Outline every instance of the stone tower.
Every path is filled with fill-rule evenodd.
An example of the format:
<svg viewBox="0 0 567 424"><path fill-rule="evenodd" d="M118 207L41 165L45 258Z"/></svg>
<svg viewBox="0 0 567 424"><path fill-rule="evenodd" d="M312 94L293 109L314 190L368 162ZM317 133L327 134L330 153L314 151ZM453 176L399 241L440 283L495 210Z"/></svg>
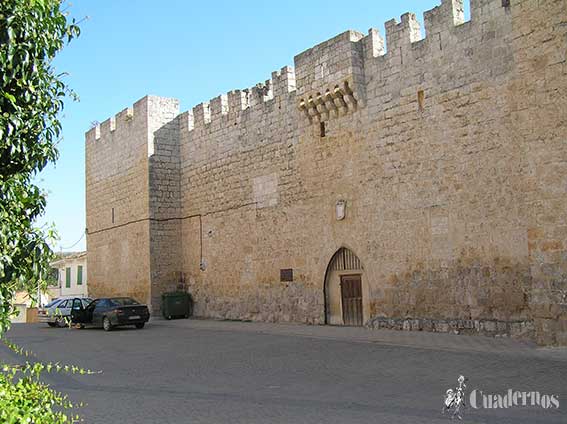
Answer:
<svg viewBox="0 0 567 424"><path fill-rule="evenodd" d="M160 208L156 206L156 198L149 193L155 188L155 180L150 177L150 169L154 169L153 163L156 151L161 154L161 146L156 148L156 132L166 133L164 126L178 114L178 100L147 96L135 103L133 107L126 109L86 133L86 199L89 261L95 268L88 273L93 280L89 291L94 295L129 295L148 303L152 303L150 285L152 271L151 253L153 248L153 240L159 237L159 224L152 220L160 214ZM152 232L157 234L150 238Z"/></svg>

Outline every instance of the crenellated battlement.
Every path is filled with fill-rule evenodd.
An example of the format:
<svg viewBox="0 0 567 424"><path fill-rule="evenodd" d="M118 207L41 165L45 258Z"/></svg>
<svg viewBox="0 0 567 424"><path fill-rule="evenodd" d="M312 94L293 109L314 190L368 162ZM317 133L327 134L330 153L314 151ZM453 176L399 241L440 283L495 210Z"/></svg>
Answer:
<svg viewBox="0 0 567 424"><path fill-rule="evenodd" d="M368 35L360 41L362 43L364 55L365 60L385 55L385 45L384 40L379 31L374 28L368 30Z"/></svg>
<svg viewBox="0 0 567 424"><path fill-rule="evenodd" d="M224 115L228 115L229 106L228 101L228 94L224 94L214 98L210 102L210 107L211 121L219 118Z"/></svg>
<svg viewBox="0 0 567 424"><path fill-rule="evenodd" d="M140 116L142 107L142 99L131 107L126 108L119 112L113 117L109 118L101 123L94 125L91 129L86 132L86 141L96 141L102 138L107 138L113 134L117 130L121 131L131 125L134 120L135 115Z"/></svg>
<svg viewBox="0 0 567 424"><path fill-rule="evenodd" d="M296 90L296 81L294 68L288 66L284 66L281 70L272 72L272 76L273 92L275 97L285 96L292 92Z"/></svg>
<svg viewBox="0 0 567 424"><path fill-rule="evenodd" d="M238 117L242 113L260 108L270 101L278 99L285 99L296 90L296 82L294 69L288 65L279 70L272 72L271 78L250 88L240 90L233 90L202 103L195 106L189 111L182 113L181 121L186 123L181 130L191 131L202 128L227 118L232 120Z"/></svg>
<svg viewBox="0 0 567 424"><path fill-rule="evenodd" d="M306 124L336 119L354 113L367 105L367 81L374 75L380 75L387 69L390 73L393 65L409 69L414 65L415 59L410 53L416 43L440 46L427 51L428 55L441 54L444 39L449 39L455 28L465 23L464 12L464 0L442 0L439 6L424 12L425 36L422 40L420 24L414 13L404 13L399 21L393 18L385 23L385 37L381 36L379 29L371 28L366 35L356 31L349 30L317 45L297 55L294 59L295 67L286 66L272 73L270 78L249 88L231 91L199 104L182 114L182 130L192 131L206 128L212 124L227 125L245 113L249 117L274 100L278 102L291 100L289 96L293 93L295 105L292 109L298 113L298 119L305 119ZM502 0L471 0L471 24L467 29L473 31L473 26L483 24L487 19L505 15L507 7ZM87 140L97 140L127 125L136 118L137 113L134 105L91 129L87 134Z"/></svg>
<svg viewBox="0 0 567 424"><path fill-rule="evenodd" d="M411 44L421 40L421 30L419 21L414 13L406 13L401 16L401 22L398 22L395 18L385 23L386 34L387 54L392 55L398 54L400 49L406 47Z"/></svg>
<svg viewBox="0 0 567 424"><path fill-rule="evenodd" d="M424 19L426 38L449 30L453 27L465 23L464 10L464 0L442 0L441 5L424 13Z"/></svg>
<svg viewBox="0 0 567 424"><path fill-rule="evenodd" d="M204 102L197 105L193 108L194 128L204 126L211 123L211 119L210 102Z"/></svg>
<svg viewBox="0 0 567 424"><path fill-rule="evenodd" d="M247 109L250 105L249 90L235 90L228 93L228 97L229 113L232 114L237 114Z"/></svg>

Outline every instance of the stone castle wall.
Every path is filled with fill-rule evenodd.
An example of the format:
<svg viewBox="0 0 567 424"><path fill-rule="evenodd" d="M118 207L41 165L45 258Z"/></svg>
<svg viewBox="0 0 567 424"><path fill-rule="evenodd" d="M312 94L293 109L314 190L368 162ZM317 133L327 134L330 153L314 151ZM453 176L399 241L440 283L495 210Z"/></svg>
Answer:
<svg viewBox="0 0 567 424"><path fill-rule="evenodd" d="M178 104L177 100L154 97L145 97L129 108L88 131L86 135L86 195L88 263L94 269L88 269L89 295L96 297L105 296L131 296L150 303L150 231L154 222L150 222L150 200L148 196L150 184L148 169L153 147L154 132L178 114Z"/></svg>
<svg viewBox="0 0 567 424"><path fill-rule="evenodd" d="M425 14L425 39L413 14L386 23L386 41L373 29L366 35L351 30L295 56L295 68L285 67L254 88L227 93L177 116L173 99L147 98L154 105L147 115L146 150L133 134L117 137L110 151L105 145L113 132L92 141L97 132L105 133L105 124L87 133L87 192L89 283L107 290L131 290L133 267L148 277L139 280L156 311L161 293L184 281L193 295L197 315L222 318L321 323L339 317L324 295L328 263L339 248L347 247L358 256L364 269L362 278L364 322L373 327L513 334L536 337L541 343L567 343L566 293L567 287L567 184L566 101L567 2L563 0L512 0L508 6L500 0L471 0L471 21L464 21L462 0L443 0L441 5ZM131 219L139 222L91 235L93 228L103 228L111 205L122 200L131 204ZM130 231L143 226L137 256L124 256L120 243L132 246ZM336 220L336 202L346 201L346 219ZM293 282L281 282L281 269L293 269ZM117 158L134 159L136 150L140 152L139 168ZM139 196L126 187L138 180Z"/></svg>

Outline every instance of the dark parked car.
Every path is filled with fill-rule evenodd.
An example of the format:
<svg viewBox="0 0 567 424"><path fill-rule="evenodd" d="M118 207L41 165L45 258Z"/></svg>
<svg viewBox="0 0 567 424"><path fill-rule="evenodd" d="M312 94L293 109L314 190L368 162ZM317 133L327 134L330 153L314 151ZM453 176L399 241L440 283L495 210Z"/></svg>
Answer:
<svg viewBox="0 0 567 424"><path fill-rule="evenodd" d="M125 297L118 297L114 298L102 298L96 299L84 308L80 301L75 302L71 311L71 319L74 324L79 324L82 326L89 325L102 327L106 332L117 326L133 325L139 329L143 328L145 324L149 319L150 314L147 306L142 304L131 298Z"/></svg>

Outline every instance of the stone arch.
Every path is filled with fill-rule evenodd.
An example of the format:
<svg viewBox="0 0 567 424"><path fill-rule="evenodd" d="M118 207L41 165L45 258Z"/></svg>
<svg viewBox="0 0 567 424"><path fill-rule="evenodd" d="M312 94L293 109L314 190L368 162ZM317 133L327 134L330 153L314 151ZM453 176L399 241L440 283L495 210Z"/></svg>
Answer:
<svg viewBox="0 0 567 424"><path fill-rule="evenodd" d="M368 318L368 296L364 295L368 293L364 274L364 268L362 263L358 256L350 249L346 247L341 247L334 253L329 262L325 274L324 289L325 311L325 324L334 325L345 325L343 317L343 311L347 306L343 304L343 300L341 292L341 279L357 276L360 277L362 288L362 319L361 326Z"/></svg>

